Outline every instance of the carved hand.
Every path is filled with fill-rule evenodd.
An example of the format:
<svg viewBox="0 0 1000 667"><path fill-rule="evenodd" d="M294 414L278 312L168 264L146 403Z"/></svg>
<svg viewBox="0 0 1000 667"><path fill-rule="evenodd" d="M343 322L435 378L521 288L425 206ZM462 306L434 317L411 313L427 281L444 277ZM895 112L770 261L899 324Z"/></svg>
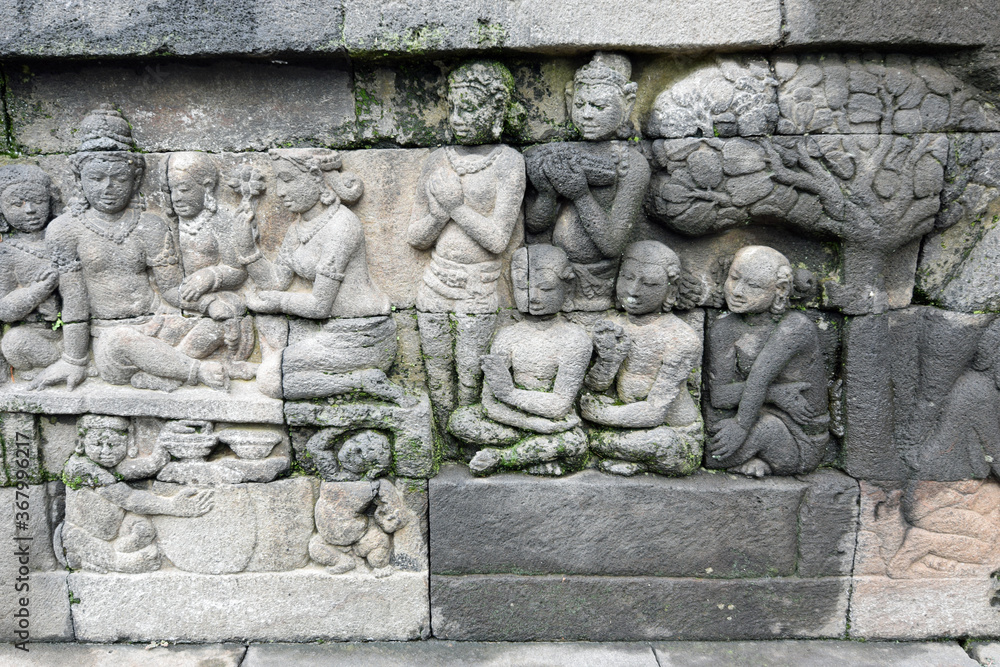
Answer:
<svg viewBox="0 0 1000 667"><path fill-rule="evenodd" d="M58 272L52 267L45 267L38 272L34 278L34 282L42 289L46 292L50 292L55 289L58 284L59 278Z"/></svg>
<svg viewBox="0 0 1000 667"><path fill-rule="evenodd" d="M172 513L174 516L189 517L195 517L204 515L212 509L214 505L213 497L214 493L212 490L183 489L178 495L173 497L171 504Z"/></svg>
<svg viewBox="0 0 1000 667"><path fill-rule="evenodd" d="M571 200L577 200L590 193L590 189L585 174L567 161L563 161L558 167L546 169L546 171L553 186L559 194Z"/></svg>
<svg viewBox="0 0 1000 667"><path fill-rule="evenodd" d="M604 395L587 393L583 395L580 400L581 415L586 419L599 422L603 420L605 408L614 404L614 399Z"/></svg>
<svg viewBox="0 0 1000 667"><path fill-rule="evenodd" d="M83 382L86 377L86 366L78 366L61 359L40 373L30 385L28 390L36 390L66 382L67 390L71 390Z"/></svg>
<svg viewBox="0 0 1000 667"><path fill-rule="evenodd" d="M183 280L179 289L181 297L188 302L195 302L212 289L215 282L215 276L209 268L205 268L198 271Z"/></svg>
<svg viewBox="0 0 1000 667"><path fill-rule="evenodd" d="M793 383L776 384L771 386L768 391L768 397L776 406L784 411L795 421L801 423L814 416L807 400L801 393L805 390L811 388L812 384L808 382L791 382Z"/></svg>
<svg viewBox="0 0 1000 667"><path fill-rule="evenodd" d="M496 398L505 402L515 387L509 370L510 366L510 359L508 354L486 354L481 357L481 366L484 372L485 379L491 391Z"/></svg>
<svg viewBox="0 0 1000 667"><path fill-rule="evenodd" d="M429 192L441 207L450 212L464 203L464 194L461 182L457 174L450 170L440 169L430 177L428 185Z"/></svg>
<svg viewBox="0 0 1000 667"><path fill-rule="evenodd" d="M250 291L246 293L245 298L248 309L260 313L281 313L281 300L282 292L271 290L256 292Z"/></svg>
<svg viewBox="0 0 1000 667"><path fill-rule="evenodd" d="M709 443L709 449L713 458L717 460L724 460L737 452L746 439L748 432L739 425L735 417L720 421L715 434Z"/></svg>
<svg viewBox="0 0 1000 667"><path fill-rule="evenodd" d="M630 349L631 342L629 337L622 327L609 320L602 320L595 325L593 332L593 342L599 358L612 363L617 364L624 360Z"/></svg>
<svg viewBox="0 0 1000 667"><path fill-rule="evenodd" d="M430 183L428 183L426 187L427 189L428 209L433 218L438 222L442 222L450 218L450 212L440 204L431 191Z"/></svg>

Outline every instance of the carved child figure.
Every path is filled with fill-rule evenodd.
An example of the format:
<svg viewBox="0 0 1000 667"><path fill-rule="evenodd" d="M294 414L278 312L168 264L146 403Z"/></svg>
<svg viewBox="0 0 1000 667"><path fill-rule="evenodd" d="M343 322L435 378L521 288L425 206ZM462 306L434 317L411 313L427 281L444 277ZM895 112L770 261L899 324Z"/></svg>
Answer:
<svg viewBox="0 0 1000 667"><path fill-rule="evenodd" d="M85 197L49 225L45 238L58 270L64 332L63 357L36 377L33 388L64 383L71 390L86 378L92 343L95 366L102 380L114 385L131 384L138 388L172 390L184 383L224 388L229 380L225 369L220 363L193 359L147 331L154 314L163 311L163 301L175 308L179 306L178 288L182 278L171 230L160 217L144 212L141 203L134 201L146 166L142 156L129 151L133 146L128 124L114 109L102 108L88 115L81 127L84 137L81 150L69 159Z"/></svg>
<svg viewBox="0 0 1000 667"><path fill-rule="evenodd" d="M396 487L388 479L375 482L322 482L315 512L317 532L309 543L309 555L314 561L326 566L331 574L341 574L355 569L360 563L366 563L379 578L391 575L394 565L402 569L414 569L423 549L418 516L404 502ZM374 504L374 512L369 511Z"/></svg>
<svg viewBox="0 0 1000 667"><path fill-rule="evenodd" d="M62 353L61 333L52 330L51 322L56 321L60 308L55 292L59 278L44 239L44 229L50 218L53 199L53 187L50 177L36 165L10 165L0 169L0 232L13 228L12 234L5 234L0 245L0 322L23 323L9 330L0 341L0 349L8 363L15 369L22 372L46 367L56 362Z"/></svg>
<svg viewBox="0 0 1000 667"><path fill-rule="evenodd" d="M448 424L449 431L461 440L478 445L501 445L507 448L485 447L475 455L469 465L474 475L487 475L506 469L527 469L530 473L558 475L581 464L586 454L586 439L573 406L584 381L593 347L584 327L565 320L559 312L567 297L574 274L564 251L551 245L533 245L517 249L512 259L512 273L518 310L524 314L524 320L498 330L488 355L481 357L485 377L481 404L463 407L453 413Z"/></svg>
<svg viewBox="0 0 1000 667"><path fill-rule="evenodd" d="M212 509L212 490L184 489L170 498L131 487L125 480L153 476L169 459L169 455L159 446L148 457L125 459L130 447L129 419L98 415L84 415L78 421L79 437L77 451L71 456L64 469L64 479L67 484L66 519L56 531L57 554L64 549L66 565L70 568L134 573L154 571L160 567L159 551L154 541L157 532L146 515L158 514L185 517L201 516Z"/></svg>
<svg viewBox="0 0 1000 667"><path fill-rule="evenodd" d="M201 313L205 318L187 318L178 349L194 359L204 359L225 345L231 359L227 364L230 376L251 380L256 369L245 361L253 348L253 330L251 320L243 316L245 309L243 299L234 291L246 281L247 273L240 260L232 237L234 224L232 218L218 207L216 193L219 177L218 169L211 157L205 153L172 153L168 159L167 175L172 207L178 218L180 261L184 276L179 288L181 308Z"/></svg>
<svg viewBox="0 0 1000 667"><path fill-rule="evenodd" d="M658 241L640 241L626 247L617 279L617 300L627 316L601 321L595 326L593 336L597 359L586 378L587 388L602 393L614 384L614 395L584 394L580 402L582 418L601 426L589 433L591 451L604 458L599 466L607 472L629 475L647 471L670 475L688 474L698 467L702 458L703 425L700 413L687 388L688 377L701 362L702 344L694 330L669 311L678 294L677 283L682 268L677 254Z"/></svg>
<svg viewBox="0 0 1000 667"><path fill-rule="evenodd" d="M642 203L651 173L647 160L637 148L626 141L633 134L629 118L635 105L637 84L629 81L632 66L624 55L597 53L591 62L577 71L568 103L572 121L586 141L581 143L552 143L530 148L525 154L527 173L537 194L527 201L525 224L528 232L538 234L551 230L551 242L566 251L576 275L575 292L570 310L599 311L613 308L614 284L620 255L641 212Z"/></svg>
<svg viewBox="0 0 1000 667"><path fill-rule="evenodd" d="M816 324L800 311L786 311L792 284L792 268L786 257L772 248L748 245L736 253L723 289L730 314L720 316L710 330L708 366L711 405L716 409L735 410L735 416L720 420L707 447L706 465L758 477L770 474L789 475L812 471L821 462L829 442L829 408L826 376Z"/></svg>
<svg viewBox="0 0 1000 667"><path fill-rule="evenodd" d="M479 357L487 351L495 328L498 303L497 284L501 274L500 254L509 246L519 220L525 185L524 162L519 152L498 142L512 106L513 76L499 63L486 61L465 64L449 74L449 121L457 146L448 146L433 152L422 170L407 236L410 244L419 249L432 249L432 255L417 296L418 324L435 411L443 421L456 406L472 404L478 396L482 379Z"/></svg>

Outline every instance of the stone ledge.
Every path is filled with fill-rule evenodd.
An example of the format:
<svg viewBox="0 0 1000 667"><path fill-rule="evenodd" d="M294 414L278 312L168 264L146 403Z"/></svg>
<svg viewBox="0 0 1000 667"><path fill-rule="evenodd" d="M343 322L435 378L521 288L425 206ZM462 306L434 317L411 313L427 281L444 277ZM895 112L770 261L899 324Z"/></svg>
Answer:
<svg viewBox="0 0 1000 667"><path fill-rule="evenodd" d="M313 567L284 573L247 573L228 575L203 575L169 570L137 575L75 572L69 575L69 587L80 601L71 608L77 640L103 642L160 640L202 642L239 641L391 640L400 641L427 638L430 626L427 591L427 574L398 571L383 579L366 574L330 575L323 568Z"/></svg>
<svg viewBox="0 0 1000 667"><path fill-rule="evenodd" d="M182 387L172 392L136 389L128 385L122 386L110 385L98 379L92 378L70 392L63 388L29 391L25 384L0 386L0 412L21 412L54 415L102 414L127 417L144 416L168 419L194 419L221 422L275 424L284 424L282 400L264 397L251 382L233 381L228 392L214 390L206 387Z"/></svg>
<svg viewBox="0 0 1000 667"><path fill-rule="evenodd" d="M772 639L780 637L822 638L842 636L846 629L849 578L839 576L819 579L777 578L722 580L632 577L480 575L456 576L431 576L431 602L434 636L441 639L484 641L522 641L545 640L627 641L665 639Z"/></svg>
<svg viewBox="0 0 1000 667"><path fill-rule="evenodd" d="M448 466L430 482L432 572L443 574L575 574L637 576L641 575L720 578L794 575L821 576L849 574L855 539L858 483L832 470L798 478L749 479L732 475L700 473L688 478L667 478L649 475L623 479L591 470L555 480L510 473L477 480L463 466Z"/></svg>

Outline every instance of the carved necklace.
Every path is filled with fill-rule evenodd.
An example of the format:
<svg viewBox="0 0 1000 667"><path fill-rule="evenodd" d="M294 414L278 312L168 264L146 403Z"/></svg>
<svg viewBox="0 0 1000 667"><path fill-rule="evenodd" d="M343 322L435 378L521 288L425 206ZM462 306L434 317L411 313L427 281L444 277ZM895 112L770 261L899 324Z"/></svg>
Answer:
<svg viewBox="0 0 1000 667"><path fill-rule="evenodd" d="M113 224L106 228L95 224L86 213L82 214L82 222L88 229L103 238L120 245L125 241L138 224L140 216L137 210L133 207L129 207L127 214L120 219L116 224Z"/></svg>
<svg viewBox="0 0 1000 667"><path fill-rule="evenodd" d="M22 242L14 238L9 238L3 242L4 244L17 249L24 253L38 258L47 262L51 262L51 258L47 255L42 250L38 250L26 245Z"/></svg>
<svg viewBox="0 0 1000 667"><path fill-rule="evenodd" d="M489 154L484 157L470 156L459 156L454 147L448 146L445 150L446 155L452 167L459 176L480 172L493 164L499 156L501 147L498 146L491 150Z"/></svg>
<svg viewBox="0 0 1000 667"><path fill-rule="evenodd" d="M334 217L330 211L326 211L311 222L307 222L300 217L301 223L297 231L297 235L300 245L305 245Z"/></svg>
<svg viewBox="0 0 1000 667"><path fill-rule="evenodd" d="M195 218L187 220L178 217L180 232L189 236L195 236L212 216L212 212L206 209L198 214Z"/></svg>

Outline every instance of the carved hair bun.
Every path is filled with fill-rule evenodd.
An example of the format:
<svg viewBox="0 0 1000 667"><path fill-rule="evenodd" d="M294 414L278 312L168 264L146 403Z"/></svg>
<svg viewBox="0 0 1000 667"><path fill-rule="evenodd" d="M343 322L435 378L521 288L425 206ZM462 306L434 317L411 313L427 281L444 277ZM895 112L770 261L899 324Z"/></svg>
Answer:
<svg viewBox="0 0 1000 667"><path fill-rule="evenodd" d="M83 152L106 151L129 151L134 150L135 144L129 124L118 111L109 104L102 104L99 108L92 111L86 116L81 125L82 141L79 151Z"/></svg>

